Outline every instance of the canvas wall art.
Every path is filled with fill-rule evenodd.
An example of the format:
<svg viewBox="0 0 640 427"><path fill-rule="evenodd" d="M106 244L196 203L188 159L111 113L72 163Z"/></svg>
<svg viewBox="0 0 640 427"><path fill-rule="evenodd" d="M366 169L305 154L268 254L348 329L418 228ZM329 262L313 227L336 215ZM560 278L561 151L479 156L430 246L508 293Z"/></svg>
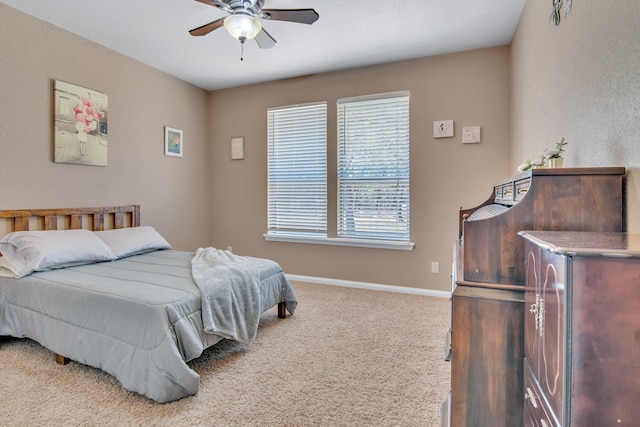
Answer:
<svg viewBox="0 0 640 427"><path fill-rule="evenodd" d="M65 163L100 166L107 166L108 156L108 126L107 122L108 112L108 98L106 94L87 88L56 80L54 86L54 162L59 163Z"/></svg>

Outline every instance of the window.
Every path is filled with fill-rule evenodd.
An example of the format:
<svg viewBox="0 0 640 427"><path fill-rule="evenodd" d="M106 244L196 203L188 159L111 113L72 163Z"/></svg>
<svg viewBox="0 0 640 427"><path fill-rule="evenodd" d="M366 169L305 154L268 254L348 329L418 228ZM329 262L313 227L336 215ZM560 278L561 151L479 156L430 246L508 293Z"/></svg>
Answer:
<svg viewBox="0 0 640 427"><path fill-rule="evenodd" d="M384 239L409 242L410 237L410 194L409 190L410 176L409 92L397 92L387 94L350 98L338 100L338 236L347 238Z"/></svg>
<svg viewBox="0 0 640 427"><path fill-rule="evenodd" d="M288 235L320 237L327 237L327 107L326 102L274 108L268 108L268 235Z"/></svg>

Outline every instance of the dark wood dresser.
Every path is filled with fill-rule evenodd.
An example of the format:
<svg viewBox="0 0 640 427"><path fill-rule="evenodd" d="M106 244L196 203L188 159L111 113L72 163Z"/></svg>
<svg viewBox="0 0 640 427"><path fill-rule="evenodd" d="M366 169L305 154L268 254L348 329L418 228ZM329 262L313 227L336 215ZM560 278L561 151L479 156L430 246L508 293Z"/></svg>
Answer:
<svg viewBox="0 0 640 427"><path fill-rule="evenodd" d="M458 427L512 427L522 425L523 419L524 298L525 276L525 258L524 239L517 234L523 230L552 230L624 232L623 195L624 167L597 168L537 169L520 174L495 185L486 201L472 209L461 209L459 213L459 235L454 248L454 262L452 278L452 325L450 333L451 393L443 411L443 425Z"/></svg>
<svg viewBox="0 0 640 427"><path fill-rule="evenodd" d="M539 232L521 232L525 240L526 266L524 394L525 398L524 425L540 427L640 426L640 235L621 233Z"/></svg>

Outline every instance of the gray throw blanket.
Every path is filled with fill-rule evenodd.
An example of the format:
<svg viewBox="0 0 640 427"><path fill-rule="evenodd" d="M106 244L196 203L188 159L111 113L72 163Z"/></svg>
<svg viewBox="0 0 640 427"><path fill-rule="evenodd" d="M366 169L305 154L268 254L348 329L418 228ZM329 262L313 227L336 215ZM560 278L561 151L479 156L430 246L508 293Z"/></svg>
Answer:
<svg viewBox="0 0 640 427"><path fill-rule="evenodd" d="M251 344L255 338L260 317L259 268L250 258L235 255L231 252L212 248L198 248L191 262L193 279L200 291L202 302L202 318L205 332L214 334L246 344Z"/></svg>

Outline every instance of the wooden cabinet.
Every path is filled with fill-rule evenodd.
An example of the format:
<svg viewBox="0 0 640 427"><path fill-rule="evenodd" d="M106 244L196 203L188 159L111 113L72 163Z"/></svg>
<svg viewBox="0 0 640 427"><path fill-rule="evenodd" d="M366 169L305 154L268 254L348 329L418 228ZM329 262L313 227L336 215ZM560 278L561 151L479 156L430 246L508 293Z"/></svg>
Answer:
<svg viewBox="0 0 640 427"><path fill-rule="evenodd" d="M524 422L524 426L637 426L640 413L640 235L621 233L537 232L522 232L525 241L526 263L526 284L525 299Z"/></svg>
<svg viewBox="0 0 640 427"><path fill-rule="evenodd" d="M523 383L527 373L522 364L524 358L525 278L525 257L524 240L517 233L523 230L623 231L623 180L625 168L603 168L538 169L514 176L495 185L486 201L474 208L459 210L459 239L455 242L453 276L451 348L451 393L445 413L450 413L450 425L456 427L519 427L528 414L523 413Z"/></svg>

